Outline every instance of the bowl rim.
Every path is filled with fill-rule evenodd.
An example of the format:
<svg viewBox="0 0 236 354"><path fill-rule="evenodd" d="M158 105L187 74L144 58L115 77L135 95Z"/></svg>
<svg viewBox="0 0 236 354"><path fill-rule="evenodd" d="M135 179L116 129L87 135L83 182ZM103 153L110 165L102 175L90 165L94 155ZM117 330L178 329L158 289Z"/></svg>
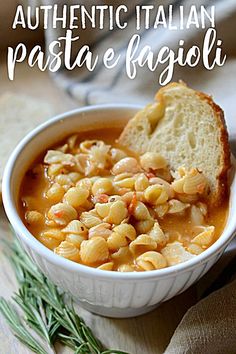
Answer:
<svg viewBox="0 0 236 354"><path fill-rule="evenodd" d="M45 246L32 235L28 230L21 219L14 205L11 188L11 178L15 163L18 157L30 141L34 139L37 135L45 130L59 121L63 122L65 119L69 119L76 115L91 111L118 110L126 110L128 109L137 110L144 106L131 104L100 104L79 108L57 115L38 126L27 134L17 145L11 154L8 160L4 170L2 185L2 190L3 204L9 221L19 238L31 249L36 253L51 263L63 269L73 272L78 272L85 275L98 277L99 279L130 281L148 280L156 278L168 278L183 272L190 271L198 265L207 263L212 258L221 253L233 238L236 230L236 217L234 222L231 221L230 226L224 229L220 237L207 249L202 253L185 262L166 268L156 270L139 272L122 272L102 270L77 263L59 256ZM236 208L236 175L234 171L234 177L231 184L235 189L234 203ZM236 168L236 163L234 158L232 158L232 165ZM229 202L232 205L232 196Z"/></svg>

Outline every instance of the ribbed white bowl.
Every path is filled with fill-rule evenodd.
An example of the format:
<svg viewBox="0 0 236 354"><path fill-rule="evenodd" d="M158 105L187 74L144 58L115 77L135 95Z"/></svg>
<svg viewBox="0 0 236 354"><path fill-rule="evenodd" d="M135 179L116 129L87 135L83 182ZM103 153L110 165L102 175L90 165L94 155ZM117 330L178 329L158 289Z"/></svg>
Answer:
<svg viewBox="0 0 236 354"><path fill-rule="evenodd" d="M23 139L13 152L6 166L3 179L3 201L8 218L24 248L43 272L56 284L69 293L85 308L92 312L105 316L114 317L132 317L148 312L160 303L184 291L206 273L219 258L228 244L234 236L236 228L236 219L234 215L236 208L236 183L234 170L232 176L230 198L230 207L228 221L224 231L220 238L208 249L194 258L184 263L164 269L154 271L131 273L110 272L92 268L69 261L55 254L35 239L25 227L18 214L18 200L20 184L24 175L36 156L65 136L76 131L88 130L96 126L100 128L119 126L123 126L126 121L133 116L139 107L128 105L119 105L102 105L79 109L63 114L54 118L35 129Z"/></svg>

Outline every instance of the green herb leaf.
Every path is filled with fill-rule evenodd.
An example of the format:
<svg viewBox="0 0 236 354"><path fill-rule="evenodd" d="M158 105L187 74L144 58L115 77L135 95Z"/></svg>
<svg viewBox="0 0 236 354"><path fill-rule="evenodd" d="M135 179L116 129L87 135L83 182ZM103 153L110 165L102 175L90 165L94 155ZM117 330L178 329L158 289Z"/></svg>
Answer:
<svg viewBox="0 0 236 354"><path fill-rule="evenodd" d="M13 299L19 306L25 315L24 322L22 321L12 305L0 297L0 310L9 324L16 337L33 351L39 354L48 354L39 342L38 343L26 328L25 323L32 328L38 335L44 339L46 345L50 347L54 352L53 345L57 340L66 345L74 350L76 354L107 354L111 353L118 354L129 354L118 350L105 350L99 340L93 334L91 330L77 314L75 311L71 299L71 306L65 303L64 296L52 282L41 273L33 262L24 251L17 240L12 244L6 243L10 252L9 258L15 271L16 277L20 287Z"/></svg>

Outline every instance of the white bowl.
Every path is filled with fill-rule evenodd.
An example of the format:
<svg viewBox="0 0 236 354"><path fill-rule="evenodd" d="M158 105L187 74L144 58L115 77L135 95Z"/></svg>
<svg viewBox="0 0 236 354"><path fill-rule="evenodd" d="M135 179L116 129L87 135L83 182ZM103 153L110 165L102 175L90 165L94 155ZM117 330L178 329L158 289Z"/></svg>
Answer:
<svg viewBox="0 0 236 354"><path fill-rule="evenodd" d="M81 306L92 312L109 317L130 317L143 314L151 310L159 304L184 291L206 273L219 258L228 244L234 236L236 225L236 219L234 215L236 208L236 181L234 176L231 184L229 216L227 224L222 235L213 245L201 254L184 263L160 270L132 273L125 273L105 271L81 265L63 258L55 254L38 241L27 229L19 217L17 204L20 184L25 173L38 154L65 136L76 131L87 130L96 126L100 128L105 127L123 126L128 119L132 117L139 107L128 105L119 105L104 105L78 109L58 116L46 122L34 130L23 139L16 148L9 159L4 173L3 184L3 201L7 215L17 235L25 249L39 267L53 282L72 295Z"/></svg>

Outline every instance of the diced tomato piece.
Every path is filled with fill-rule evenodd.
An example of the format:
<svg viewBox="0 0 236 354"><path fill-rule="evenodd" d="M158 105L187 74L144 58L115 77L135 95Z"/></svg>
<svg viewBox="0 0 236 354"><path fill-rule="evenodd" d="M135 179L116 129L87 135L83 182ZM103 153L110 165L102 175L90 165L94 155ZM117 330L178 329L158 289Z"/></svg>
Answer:
<svg viewBox="0 0 236 354"><path fill-rule="evenodd" d="M148 179L155 177L157 176L152 172L148 172L146 173L145 174Z"/></svg>
<svg viewBox="0 0 236 354"><path fill-rule="evenodd" d="M54 212L54 215L59 218L63 217L63 211L58 211Z"/></svg>
<svg viewBox="0 0 236 354"><path fill-rule="evenodd" d="M137 197L136 193L134 193L132 199L128 208L128 210L129 214L133 214L135 208L137 204Z"/></svg>
<svg viewBox="0 0 236 354"><path fill-rule="evenodd" d="M105 194L100 194L96 195L93 199L93 200L96 204L97 202L100 203L107 203L108 201L109 196Z"/></svg>

